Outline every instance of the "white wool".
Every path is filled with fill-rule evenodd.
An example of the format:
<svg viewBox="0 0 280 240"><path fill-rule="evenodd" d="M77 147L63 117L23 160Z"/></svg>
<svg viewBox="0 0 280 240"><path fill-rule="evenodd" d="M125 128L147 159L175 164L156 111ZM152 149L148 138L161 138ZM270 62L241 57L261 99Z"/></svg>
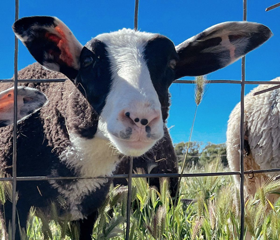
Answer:
<svg viewBox="0 0 280 240"><path fill-rule="evenodd" d="M280 89L276 89L271 91L254 96L253 94L262 90L275 86L270 84L266 85L262 84L254 89L248 94L245 96L244 109L244 125L245 139L247 139L249 144L251 153L249 156L245 156L244 160L245 170L260 169L280 168L280 93ZM230 168L233 171L239 171L240 167L240 103L238 103L231 113L228 121L227 138L227 156ZM245 181L245 187L250 195L254 193L249 190L257 186L249 186L253 181ZM269 178L274 175L267 173L261 175ZM279 77L271 81L280 81L280 77ZM237 175L236 180L239 185L239 178ZM254 178L258 178L259 175L255 175Z"/></svg>

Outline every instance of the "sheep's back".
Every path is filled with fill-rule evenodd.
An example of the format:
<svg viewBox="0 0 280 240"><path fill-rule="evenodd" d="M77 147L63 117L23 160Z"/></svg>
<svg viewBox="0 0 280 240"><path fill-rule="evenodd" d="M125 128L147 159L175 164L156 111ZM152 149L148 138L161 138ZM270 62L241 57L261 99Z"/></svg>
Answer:
<svg viewBox="0 0 280 240"><path fill-rule="evenodd" d="M271 91L254 96L254 93L270 88L275 85L268 84L270 85L260 85L252 90L250 93L245 96L244 109L244 122L245 140L249 142L250 152L255 162L261 169L276 168L280 167L280 90L276 89ZM227 148L229 163L232 169L240 169L235 165L239 164L237 158L239 158L240 138L240 104L239 102L230 115L228 123L227 136ZM279 77L271 81L280 81L280 77Z"/></svg>

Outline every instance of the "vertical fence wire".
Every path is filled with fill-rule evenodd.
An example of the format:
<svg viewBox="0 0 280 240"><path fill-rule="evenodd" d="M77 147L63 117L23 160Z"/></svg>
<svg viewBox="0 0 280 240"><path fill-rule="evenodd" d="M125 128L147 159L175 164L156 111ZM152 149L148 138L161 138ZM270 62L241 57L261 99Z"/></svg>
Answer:
<svg viewBox="0 0 280 240"><path fill-rule="evenodd" d="M138 20L139 6L139 0L135 0L135 4L134 19L134 30L137 31L138 29Z"/></svg>
<svg viewBox="0 0 280 240"><path fill-rule="evenodd" d="M130 222L131 208L132 190L132 180L133 162L133 157L130 157L129 160L129 166L128 181L128 185L127 204L127 210L126 229L126 240L129 240L130 232ZM138 20L139 4L139 0L135 0L135 4L134 19L134 30L137 31L138 29Z"/></svg>
<svg viewBox="0 0 280 240"><path fill-rule="evenodd" d="M12 192L12 239L15 240L16 232L16 226L15 228L16 222L16 207L17 195L16 197L17 175L17 96L18 76L18 40L16 36L15 35L15 39L14 60L14 117L13 138L13 167L12 172L13 176L12 187L13 185ZM15 0L15 21L19 20L18 19L19 13L19 0Z"/></svg>
<svg viewBox="0 0 280 240"><path fill-rule="evenodd" d="M245 55L242 59L241 66L241 94L240 99L241 97L240 106L240 112L241 116L240 121L240 212L241 210L240 217L240 222L241 220L240 229L240 240L243 240L244 236L244 232L245 226L244 227L245 211L244 190L244 154L243 156L244 150L244 104L245 84ZM243 21L247 21L247 0L243 0Z"/></svg>
<svg viewBox="0 0 280 240"><path fill-rule="evenodd" d="M130 230L130 221L131 209L132 191L132 180L133 162L133 157L130 157L129 162L129 167L128 182L128 186L127 203L127 217L126 224L127 222L126 229L126 240L129 240Z"/></svg>

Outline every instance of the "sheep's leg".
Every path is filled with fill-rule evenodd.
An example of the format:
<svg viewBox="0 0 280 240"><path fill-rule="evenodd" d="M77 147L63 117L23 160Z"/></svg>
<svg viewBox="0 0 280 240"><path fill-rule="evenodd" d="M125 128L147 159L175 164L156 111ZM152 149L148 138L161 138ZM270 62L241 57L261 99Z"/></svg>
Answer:
<svg viewBox="0 0 280 240"><path fill-rule="evenodd" d="M93 226L98 216L98 211L95 211L85 219L79 220L80 230L80 240L89 240L93 239L91 237L93 229Z"/></svg>
<svg viewBox="0 0 280 240"><path fill-rule="evenodd" d="M15 238L16 240L20 240L21 239L20 234L20 229L26 229L26 225L27 219L29 212L30 207L22 206L24 205L20 202L22 201L18 201L17 206L17 210L16 219L15 224L16 222L16 231ZM6 226L6 230L8 231L10 224L10 228L11 230L12 218L12 204L10 201L6 201L6 202L4 205L4 218ZM9 238L11 239L11 235Z"/></svg>

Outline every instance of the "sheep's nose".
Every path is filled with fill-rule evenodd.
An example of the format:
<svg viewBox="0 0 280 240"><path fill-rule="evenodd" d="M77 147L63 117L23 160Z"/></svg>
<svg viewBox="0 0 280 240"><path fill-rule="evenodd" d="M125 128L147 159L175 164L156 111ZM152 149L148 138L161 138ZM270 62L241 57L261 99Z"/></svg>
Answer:
<svg viewBox="0 0 280 240"><path fill-rule="evenodd" d="M138 124L139 123L144 126L146 126L150 121L146 118L144 118L140 119L139 117L131 118L130 112L126 111L128 112L125 112L125 116L130 119L135 123L136 123L137 126Z"/></svg>
<svg viewBox="0 0 280 240"><path fill-rule="evenodd" d="M122 120L124 122L133 126L133 125L137 125L138 127L143 128L145 127L149 129L159 122L161 118L161 114L160 111L152 110L146 112L145 114L130 110L131 111L125 110L119 115L121 115L120 117Z"/></svg>

